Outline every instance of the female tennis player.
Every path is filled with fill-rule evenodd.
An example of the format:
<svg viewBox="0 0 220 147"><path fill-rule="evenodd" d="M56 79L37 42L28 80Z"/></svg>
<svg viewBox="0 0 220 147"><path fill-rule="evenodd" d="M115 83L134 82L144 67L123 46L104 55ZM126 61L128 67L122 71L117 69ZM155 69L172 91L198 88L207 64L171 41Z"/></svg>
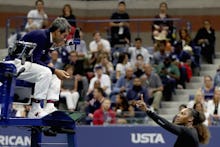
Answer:
<svg viewBox="0 0 220 147"><path fill-rule="evenodd" d="M173 123L170 122L153 112L149 109L143 100L143 97L142 100L140 100L136 102L136 106L140 108L141 110L146 112L149 117L153 119L156 123L165 129L174 134L177 135L177 139L174 145L174 147L199 147L200 143L204 144L208 143L210 136L210 134L208 128L202 123L205 119L205 115L193 109L189 108L185 108L178 113Z"/></svg>

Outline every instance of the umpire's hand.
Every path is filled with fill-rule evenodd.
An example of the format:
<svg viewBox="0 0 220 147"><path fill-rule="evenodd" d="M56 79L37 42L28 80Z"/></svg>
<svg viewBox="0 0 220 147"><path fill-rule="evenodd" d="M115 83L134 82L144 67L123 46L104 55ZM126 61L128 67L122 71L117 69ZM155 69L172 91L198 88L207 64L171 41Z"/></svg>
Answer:
<svg viewBox="0 0 220 147"><path fill-rule="evenodd" d="M55 73L60 80L66 79L70 78L70 76L67 72L63 70L55 69Z"/></svg>

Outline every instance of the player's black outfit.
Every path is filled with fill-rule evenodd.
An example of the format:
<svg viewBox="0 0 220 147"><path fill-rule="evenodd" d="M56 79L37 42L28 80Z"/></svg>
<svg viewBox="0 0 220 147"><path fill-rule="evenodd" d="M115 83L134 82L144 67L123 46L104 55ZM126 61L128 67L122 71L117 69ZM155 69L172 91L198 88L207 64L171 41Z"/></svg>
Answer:
<svg viewBox="0 0 220 147"><path fill-rule="evenodd" d="M178 137L174 145L174 147L199 147L199 140L197 132L195 128L189 128L184 126L178 125L176 125L159 116L155 113L150 111L147 111L148 116L153 119L156 123L170 132L178 136Z"/></svg>

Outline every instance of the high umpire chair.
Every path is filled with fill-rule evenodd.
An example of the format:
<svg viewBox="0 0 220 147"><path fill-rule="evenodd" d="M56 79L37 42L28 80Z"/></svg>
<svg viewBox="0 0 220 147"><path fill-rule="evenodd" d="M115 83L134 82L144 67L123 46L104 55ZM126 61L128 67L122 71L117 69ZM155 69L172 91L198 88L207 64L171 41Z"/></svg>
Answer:
<svg viewBox="0 0 220 147"><path fill-rule="evenodd" d="M75 124L76 124L75 120L78 119L74 113L70 114L62 111L56 111L43 117L44 118L36 119L22 118L14 117L11 115L13 100L14 102L14 92L16 85L16 79L24 70L22 68L19 72L13 64L2 62L0 62L0 126L15 126L29 128L31 131L31 146L36 147L41 146L42 142L42 135L49 136L55 136L59 133L63 133L67 134L67 143L69 147L76 147ZM19 41L16 43L23 47L18 53L21 60L25 62L26 57L31 55L33 51L36 46L37 45L32 43ZM26 83L24 87L26 87L28 82L23 82ZM33 83L29 83L30 86L33 86ZM22 82L19 82L21 86L22 88ZM18 51L15 48L14 52Z"/></svg>

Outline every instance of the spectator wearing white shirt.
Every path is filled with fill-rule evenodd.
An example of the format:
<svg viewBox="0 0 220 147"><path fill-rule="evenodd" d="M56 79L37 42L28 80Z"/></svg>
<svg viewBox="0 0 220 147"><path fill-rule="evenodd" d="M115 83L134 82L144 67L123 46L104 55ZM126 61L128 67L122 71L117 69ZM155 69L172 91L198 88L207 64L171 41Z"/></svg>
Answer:
<svg viewBox="0 0 220 147"><path fill-rule="evenodd" d="M89 46L90 52L94 53L95 52L107 52L109 53L111 49L110 44L108 40L102 38L100 32L97 32L93 33L93 38L94 40L90 42Z"/></svg>
<svg viewBox="0 0 220 147"><path fill-rule="evenodd" d="M48 20L47 22L48 17L44 10L44 1L42 0L36 0L35 4L36 8L37 9L30 10L27 15L27 23L25 27L26 30L29 31L36 29L40 29L46 27L48 24Z"/></svg>
<svg viewBox="0 0 220 147"><path fill-rule="evenodd" d="M193 100L190 100L188 104L187 105L188 108L193 108L194 104L197 103L202 103L204 107L205 110L207 110L207 107L208 103L209 102L205 101L204 95L200 89L196 92L196 93Z"/></svg>
<svg viewBox="0 0 220 147"><path fill-rule="evenodd" d="M107 74L103 74L102 67L101 65L96 65L94 69L95 71L95 77L92 78L89 85L89 88L87 93L89 93L94 89L94 85L95 81L99 80L101 85L101 87L108 96L111 92L111 82L110 78Z"/></svg>
<svg viewBox="0 0 220 147"><path fill-rule="evenodd" d="M135 45L134 47L130 47L128 48L128 52L130 55L130 60L132 63L136 61L136 58L138 54L141 54L144 58L144 62L146 63L150 63L151 56L148 51L147 49L142 46L142 39L140 37L136 37L138 38L135 38Z"/></svg>
<svg viewBox="0 0 220 147"><path fill-rule="evenodd" d="M107 52L102 52L99 56L97 60L97 61L96 65L101 65L102 67L103 73L108 75L112 75L114 70L114 69L113 65L109 58L109 56Z"/></svg>
<svg viewBox="0 0 220 147"><path fill-rule="evenodd" d="M208 112L211 116L211 123L212 125L216 125L216 122L219 126L220 124L220 88L218 87L216 87L214 93L214 95L213 99L208 101L208 105L207 110Z"/></svg>
<svg viewBox="0 0 220 147"><path fill-rule="evenodd" d="M131 67L131 63L129 62L129 58L127 53L121 53L119 56L118 63L116 65L116 77L117 81L122 75L125 75L126 69L127 67Z"/></svg>
<svg viewBox="0 0 220 147"><path fill-rule="evenodd" d="M91 56L89 56L88 64L91 70L92 69L93 69L95 64L97 63L98 58L101 53L105 52L110 53L110 48L111 50L110 44L108 40L102 38L100 33L99 32L95 32L94 34L93 32L93 38L94 40L89 43L89 52Z"/></svg>

